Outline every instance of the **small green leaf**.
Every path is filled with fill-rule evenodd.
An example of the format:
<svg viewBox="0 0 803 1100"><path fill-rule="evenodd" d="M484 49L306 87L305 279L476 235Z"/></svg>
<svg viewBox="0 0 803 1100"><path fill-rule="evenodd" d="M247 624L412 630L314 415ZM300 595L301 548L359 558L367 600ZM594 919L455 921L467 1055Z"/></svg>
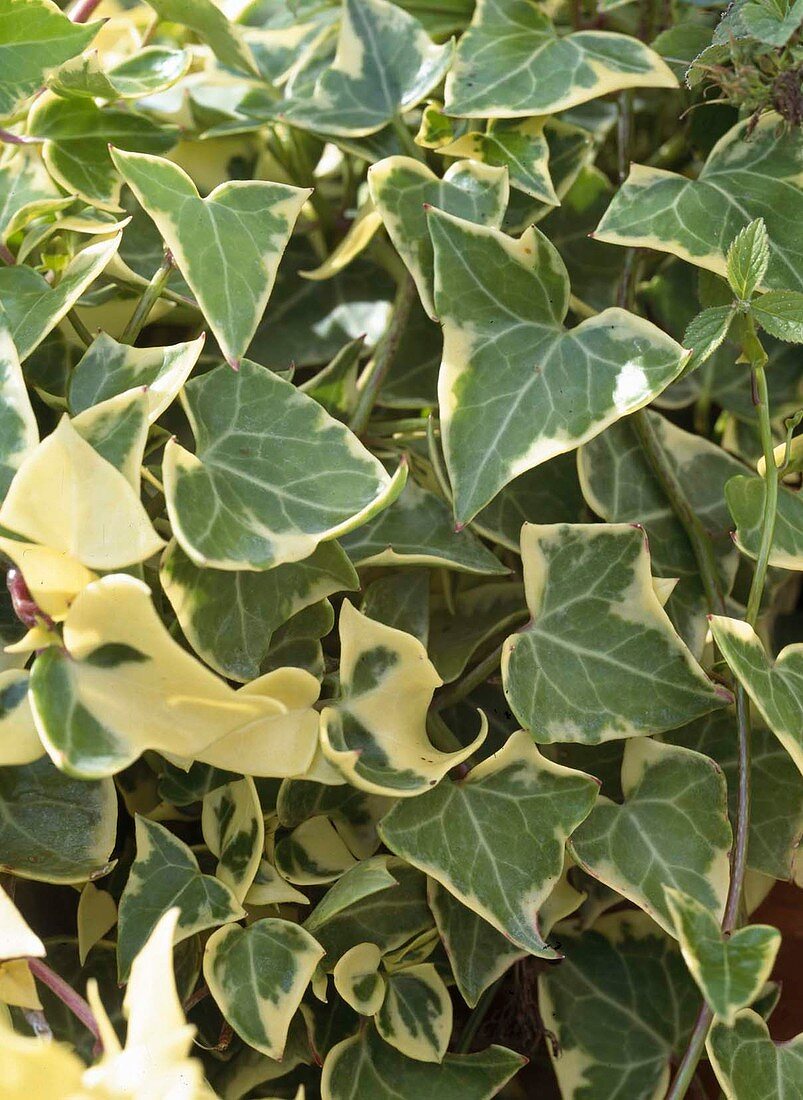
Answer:
<svg viewBox="0 0 803 1100"><path fill-rule="evenodd" d="M562 873L565 840L590 812L599 788L594 778L552 763L539 753L526 732L515 733L499 752L474 768L462 782L445 781L415 800L400 801L380 823L380 834L389 848L437 880L459 900L526 951L548 958L558 957L557 951L544 942L539 929L538 911ZM495 855L505 851L505 860L500 863Z"/></svg>
<svg viewBox="0 0 803 1100"><path fill-rule="evenodd" d="M726 257L726 275L731 288L736 296L743 301L749 300L763 284L768 268L770 256L769 240L766 225L763 218L756 218L737 234L729 247Z"/></svg>
<svg viewBox="0 0 803 1100"><path fill-rule="evenodd" d="M771 1039L767 1025L758 1013L748 1009L738 1014L732 1028L723 1023L715 1023L706 1044L709 1057L718 1081L728 1100L757 1100L766 1096L768 1100L793 1100L799 1097L803 1075L803 1035L799 1035L784 1043L776 1043Z"/></svg>
<svg viewBox="0 0 803 1100"><path fill-rule="evenodd" d="M722 770L708 758L692 751L646 739L626 743L622 768L623 804L602 798L570 840L571 853L586 871L631 900L673 935L674 923L664 895L664 884L684 891L718 919L724 910L729 878L728 854L733 838L727 815L727 792Z"/></svg>
<svg viewBox="0 0 803 1100"><path fill-rule="evenodd" d="M229 181L215 188L206 198L201 198L192 180L178 165L148 154L111 149L111 159L145 211L152 218L200 306L227 359L232 363L238 363L250 344L269 299L281 258L299 213L310 190L259 181Z"/></svg>
<svg viewBox="0 0 803 1100"><path fill-rule="evenodd" d="M717 1018L732 1027L736 1013L753 1002L769 977L780 945L780 934L777 929L764 925L750 925L740 928L727 938L723 937L717 920L707 909L685 893L666 886L667 903L687 966Z"/></svg>
<svg viewBox="0 0 803 1100"><path fill-rule="evenodd" d="M207 942L204 953L204 977L224 1017L244 1041L270 1058L282 1059L291 1020L299 1006L315 969L324 952L313 937L301 927L286 920L268 918L257 921L245 928L229 925L216 931Z"/></svg>
<svg viewBox="0 0 803 1100"><path fill-rule="evenodd" d="M797 344L803 343L803 293L791 290L772 290L754 300L751 304L751 311L755 319L766 332L780 340Z"/></svg>
<svg viewBox="0 0 803 1100"><path fill-rule="evenodd" d="M165 91L187 73L192 59L189 51L172 49L162 46L147 46L104 71L96 52L92 51L62 64L47 80L48 87L58 95L70 99L101 99L110 101L136 99Z"/></svg>
<svg viewBox="0 0 803 1100"><path fill-rule="evenodd" d="M367 1016L374 1016L382 1006L386 992L386 981L379 969L382 956L378 947L371 943L362 943L356 945L344 954L335 965L333 972L335 987L342 998L359 1014Z"/></svg>
<svg viewBox="0 0 803 1100"><path fill-rule="evenodd" d="M683 339L683 344L692 351L692 355L685 369L685 373L693 372L709 359L726 338L735 314L731 305L706 308L688 324Z"/></svg>
<svg viewBox="0 0 803 1100"><path fill-rule="evenodd" d="M190 848L160 824L136 815L136 836L137 854L120 901L119 910L118 967L120 982L127 979L132 962L147 940L162 915L174 906L178 907L179 915L175 938L177 943L200 931L242 918L244 912L229 888L216 878L201 873L197 860Z"/></svg>

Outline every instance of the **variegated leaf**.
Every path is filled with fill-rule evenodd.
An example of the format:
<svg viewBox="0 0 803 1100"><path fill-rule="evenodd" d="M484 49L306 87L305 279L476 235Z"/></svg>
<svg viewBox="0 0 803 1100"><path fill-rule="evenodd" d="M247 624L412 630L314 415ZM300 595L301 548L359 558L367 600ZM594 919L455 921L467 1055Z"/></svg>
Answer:
<svg viewBox="0 0 803 1100"><path fill-rule="evenodd" d="M549 144L544 133L545 117L536 117L518 121L493 120L485 131L470 131L438 147L437 152L444 156L469 158L493 166L507 168L511 186L545 204L557 206L560 202L549 173Z"/></svg>
<svg viewBox="0 0 803 1100"><path fill-rule="evenodd" d="M358 1013L365 1016L374 1016L381 1008L385 998L387 986L385 978L380 971L381 950L374 943L361 943L348 950L334 966L333 977L335 987L342 998Z"/></svg>
<svg viewBox="0 0 803 1100"><path fill-rule="evenodd" d="M0 960L6 960L27 957L43 957L47 952L40 938L32 930L6 891L0 887Z"/></svg>
<svg viewBox="0 0 803 1100"><path fill-rule="evenodd" d="M748 1009L738 1014L732 1028L721 1022L714 1025L707 1041L707 1052L718 1081L727 1100L795 1100L799 1096L803 1079L803 1033L782 1044L772 1041L766 1021L756 1012Z"/></svg>
<svg viewBox="0 0 803 1100"><path fill-rule="evenodd" d="M99 99L110 101L137 99L164 91L183 77L190 67L192 59L189 50L177 50L162 46L146 46L133 55L105 68L98 53L92 51L64 63L48 78L47 87L66 99L93 100Z"/></svg>
<svg viewBox="0 0 803 1100"><path fill-rule="evenodd" d="M29 764L37 760L46 752L38 734L31 710L29 696L29 673L23 669L7 669L0 672L0 767Z"/></svg>
<svg viewBox="0 0 803 1100"><path fill-rule="evenodd" d="M220 7L211 0L148 0L149 6L154 9L159 19L180 24L193 32L209 47L224 66L250 74L258 72L255 60L244 39L242 30L228 19Z"/></svg>
<svg viewBox="0 0 803 1100"><path fill-rule="evenodd" d="M375 1018L376 1029L384 1040L407 1057L424 1062L443 1063L452 1030L453 1012L448 990L433 964L423 963L388 973L384 1000Z"/></svg>
<svg viewBox="0 0 803 1100"><path fill-rule="evenodd" d="M254 880L260 865L265 839L265 830L261 806L253 779L247 777L216 788L204 797L201 822L204 841L217 860L216 876L230 888L237 901L242 903Z"/></svg>
<svg viewBox="0 0 803 1100"><path fill-rule="evenodd" d="M302 885L314 885L332 882L349 870L357 867L358 863L328 817L318 816L309 819L296 827L291 833L280 840L275 848L275 859L277 870L291 883Z"/></svg>
<svg viewBox="0 0 803 1100"><path fill-rule="evenodd" d="M730 480L726 487L727 502L736 527L736 540L738 548L754 560L758 557L763 525L766 489L765 478L739 476ZM770 566L797 571L803 570L803 496L781 484L779 491L769 561Z"/></svg>
<svg viewBox="0 0 803 1100"><path fill-rule="evenodd" d="M35 447L39 440L38 427L26 388L16 349L6 326L4 313L0 309L0 498L4 497L14 475L24 459Z"/></svg>

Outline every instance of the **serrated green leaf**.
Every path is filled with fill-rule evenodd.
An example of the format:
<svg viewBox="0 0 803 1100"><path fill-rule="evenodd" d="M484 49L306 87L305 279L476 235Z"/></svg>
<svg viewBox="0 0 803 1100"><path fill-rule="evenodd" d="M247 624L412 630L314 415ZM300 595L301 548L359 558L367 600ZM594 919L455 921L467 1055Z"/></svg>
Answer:
<svg viewBox="0 0 803 1100"><path fill-rule="evenodd" d="M769 243L766 225L762 218L756 218L736 235L730 245L726 257L726 275L731 288L736 296L743 301L750 299L764 282L770 258Z"/></svg>
<svg viewBox="0 0 803 1100"><path fill-rule="evenodd" d="M408 1058L427 1063L443 1063L452 1029L452 1003L443 980L430 962L417 965L406 967L387 976L385 998L375 1018L376 1030L385 1041Z"/></svg>
<svg viewBox="0 0 803 1100"><path fill-rule="evenodd" d="M341 540L343 548L356 566L428 565L484 575L505 575L509 570L468 530L456 531L449 507L439 496L418 486L411 478L394 504Z"/></svg>
<svg viewBox="0 0 803 1100"><path fill-rule="evenodd" d="M780 340L798 344L803 342L803 292L789 290L774 290L760 296L751 303L751 311L756 321L766 332Z"/></svg>
<svg viewBox="0 0 803 1100"><path fill-rule="evenodd" d="M460 117L509 118L555 113L614 91L635 87L677 87L673 73L655 53L633 37L601 31L584 31L559 37L547 13L531 0L479 0L471 25L461 39L446 84L446 113Z"/></svg>
<svg viewBox="0 0 803 1100"><path fill-rule="evenodd" d="M86 350L70 376L68 395L70 411L74 415L110 398L124 393L133 388L145 388L147 393L149 421L158 419L175 398L189 376L203 349L204 343L203 335L196 340L165 347L136 348L117 342L102 331Z"/></svg>
<svg viewBox="0 0 803 1100"><path fill-rule="evenodd" d="M686 969L675 942L644 914L625 911L598 919L593 929L582 933L567 926L561 929L561 943L567 955L559 967L549 969L539 980L540 1006L545 1025L555 1033L561 1049L549 1049L563 1098L577 1100L584 1096L615 1096L617 1089L630 1100L652 1100L663 1095L669 1081L669 1064L683 1054L699 1005L699 994Z"/></svg>
<svg viewBox="0 0 803 1100"><path fill-rule="evenodd" d="M729 480L725 489L728 506L736 527L736 541L740 550L754 560L758 557L761 539L766 491L766 482L764 478L741 476ZM769 564L778 568L797 571L803 570L803 501L798 491L793 491L781 485L779 490L774 529L769 559Z"/></svg>
<svg viewBox="0 0 803 1100"><path fill-rule="evenodd" d="M244 39L240 28L228 20L218 6L210 0L148 0L149 5L157 14L159 19L179 24L194 32L208 46L223 65L248 74L256 74L258 70L254 59Z"/></svg>
<svg viewBox="0 0 803 1100"><path fill-rule="evenodd" d="M717 1018L732 1027L737 1012L754 1001L769 977L780 945L780 934L777 929L764 925L751 925L740 928L727 938L723 937L718 922L707 909L685 893L666 886L666 899L684 959L691 973Z"/></svg>
<svg viewBox="0 0 803 1100"><path fill-rule="evenodd" d="M163 469L168 510L175 535L184 552L200 566L234 571L241 568L261 570L308 557L318 544L350 531L390 503L403 486L406 471L402 465L393 481L382 466L344 425L328 416L317 403L265 368L246 360L236 373L224 365L186 384L182 397L198 445L195 456L173 441L167 444ZM314 471L327 469L325 482Z"/></svg>
<svg viewBox="0 0 803 1100"><path fill-rule="evenodd" d="M674 631L655 593L650 570L650 559L642 531L628 524L524 526L521 534L527 601L533 620L523 631L507 639L501 660L505 694L515 714L539 742L572 741L593 744L615 738L648 735L680 726L731 701L728 693L714 687Z"/></svg>
<svg viewBox="0 0 803 1100"><path fill-rule="evenodd" d="M261 807L253 779L246 777L215 788L204 796L201 821L204 841L217 860L216 877L229 886L238 903L243 902L256 876L265 844L265 829Z"/></svg>
<svg viewBox="0 0 803 1100"><path fill-rule="evenodd" d="M4 805L0 827L0 869L22 878L54 883L80 883L107 873L111 868L110 859L115 843L117 815L117 802L113 783L109 779L90 783L64 776L46 756L34 762L20 766L0 768L0 799Z"/></svg>
<svg viewBox="0 0 803 1100"><path fill-rule="evenodd" d="M692 349L692 355L686 367L686 373L691 373L707 361L722 344L727 336L735 314L731 305L706 308L687 325L683 339L684 346Z"/></svg>
<svg viewBox="0 0 803 1100"><path fill-rule="evenodd" d="M767 723L803 774L803 730L800 719L803 708L803 645L797 644L786 646L772 663L755 631L746 622L720 616L712 616L711 627L715 641L735 675L740 681Z"/></svg>
<svg viewBox="0 0 803 1100"><path fill-rule="evenodd" d="M491 1100L524 1063L523 1057L499 1046L491 1046L484 1052L468 1055L448 1054L440 1065L432 1065L406 1058L383 1041L370 1026L360 1034L339 1043L331 1049L324 1064L321 1090L322 1100L361 1100L370 1096L372 1100L391 1100L399 1096L437 1096L439 1100Z"/></svg>
<svg viewBox="0 0 803 1100"><path fill-rule="evenodd" d="M725 134L714 147L697 179L691 180L671 172L635 164L595 232L598 239L612 243L667 252L723 276L727 270L725 248L738 231L757 218L763 218L769 235L770 260L762 288L803 290L803 193L796 185L803 163L803 141L798 133L779 128L777 116L764 113L746 142L747 121L740 122Z"/></svg>
<svg viewBox="0 0 803 1100"><path fill-rule="evenodd" d="M434 255L427 224L427 208L432 206L473 223L500 228L509 196L508 176L504 168L494 167L469 160L461 160L450 166L441 180L423 163L408 157L394 156L376 163L369 169L368 178L371 196L392 241L413 277L426 313L434 318L436 311L434 296Z"/></svg>
<svg viewBox="0 0 803 1100"><path fill-rule="evenodd" d="M310 191L277 183L235 180L220 184L203 200L189 176L178 165L148 154L112 149L110 157L148 216L154 221L177 265L189 285L226 357L232 364L239 362L249 346L271 294L278 266L299 213Z"/></svg>
<svg viewBox="0 0 803 1100"><path fill-rule="evenodd" d="M569 299L568 275L559 256L547 239L533 227L516 241L492 229L478 226L432 209L429 222L435 250L435 305L445 333L439 387L441 425L445 456L455 496L455 519L465 524L517 475L580 445L629 412L645 405L678 375L685 361L682 348L648 322L614 308L567 331L563 326Z"/></svg>
<svg viewBox="0 0 803 1100"><path fill-rule="evenodd" d="M263 572L241 570L236 572L199 568L174 540L167 548L160 565L160 581L188 640L200 657L223 676L245 683L261 674L275 631L301 610L338 591L355 589L358 585L357 574L336 542L322 543L304 560L280 565Z"/></svg>
<svg viewBox="0 0 803 1100"><path fill-rule="evenodd" d="M569 842L572 855L586 871L631 900L674 936L676 928L664 894L664 884L684 891L719 920L724 910L729 878L728 854L733 838L727 815L727 791L722 771L708 758L693 751L645 739L626 743L622 768L623 804L601 798L585 822L577 830Z"/></svg>
<svg viewBox="0 0 803 1100"><path fill-rule="evenodd" d="M561 875L565 840L589 813L597 794L597 782L587 775L556 765L541 756L526 732L514 733L501 751L477 766L460 782L445 781L414 801L400 801L380 823L380 834L389 848L437 880L459 900L524 949L547 958L558 957L557 952L542 940L537 911ZM504 862L497 861L496 852L507 852Z"/></svg>
<svg viewBox="0 0 803 1100"><path fill-rule="evenodd" d="M409 798L435 785L451 769L474 753L485 738L486 726L483 722L479 733L467 747L448 754L433 747L426 732L426 715L434 691L442 683L418 638L368 619L344 600L340 617L341 661L340 666L341 700L321 712L321 746L326 759L354 785L371 793Z"/></svg>
<svg viewBox="0 0 803 1100"><path fill-rule="evenodd" d="M118 969L120 982L127 980L133 960L147 940L162 915L175 905L180 910L174 938L175 944L202 930L239 919L244 916L244 912L229 888L216 878L201 873L197 860L190 848L160 824L136 815L136 858L132 866L119 904Z"/></svg>
<svg viewBox="0 0 803 1100"><path fill-rule="evenodd" d="M212 994L225 1018L246 1043L272 1058L282 1059L291 1020L299 1006L323 950L313 937L301 927L286 920L266 918L243 928L236 925L221 928L210 937L204 950L204 976Z"/></svg>
<svg viewBox="0 0 803 1100"><path fill-rule="evenodd" d="M0 295L11 335L22 363L64 317L105 268L118 249L122 237L119 233L109 238L90 245L77 254L68 264L56 286L51 286L40 273L28 267L19 265L0 268Z"/></svg>
<svg viewBox="0 0 803 1100"><path fill-rule="evenodd" d="M794 1100L799 1095L803 1076L803 1036L799 1035L784 1043L773 1043L766 1022L755 1012L748 1009L738 1014L732 1028L723 1023L715 1023L707 1041L707 1051L719 1083L728 1100Z"/></svg>
<svg viewBox="0 0 803 1100"><path fill-rule="evenodd" d="M3 0L0 4L0 100L0 117L12 114L20 101L28 97L41 86L48 71L82 51L94 37L102 24L80 25L73 23L49 0Z"/></svg>
<svg viewBox="0 0 803 1100"><path fill-rule="evenodd" d="M340 32L334 59L304 95L291 95L276 107L277 117L296 126L329 135L360 136L376 133L398 114L415 106L444 76L452 57L452 44L435 45L415 18L387 0L343 0Z"/></svg>
<svg viewBox="0 0 803 1100"><path fill-rule="evenodd" d="M48 78L47 85L53 91L64 98L117 100L136 99L164 91L186 75L191 63L191 53L186 50L177 50L162 46L146 46L133 55L105 70L97 54L93 51L64 63Z"/></svg>

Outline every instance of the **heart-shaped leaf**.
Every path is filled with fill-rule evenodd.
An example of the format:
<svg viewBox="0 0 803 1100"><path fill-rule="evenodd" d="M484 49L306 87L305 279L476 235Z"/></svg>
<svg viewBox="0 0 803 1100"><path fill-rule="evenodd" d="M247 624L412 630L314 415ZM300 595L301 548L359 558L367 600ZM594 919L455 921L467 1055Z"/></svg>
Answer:
<svg viewBox="0 0 803 1100"><path fill-rule="evenodd" d="M543 941L537 911L561 875L565 840L591 811L599 785L592 777L552 763L541 755L526 732L520 731L509 739L503 749L471 770L459 783L446 780L417 799L399 801L380 824L380 835L391 850L418 867L515 943L529 952L548 958L558 957L557 951ZM507 852L502 864L493 853Z"/></svg>
<svg viewBox="0 0 803 1100"><path fill-rule="evenodd" d="M199 304L226 358L237 364L250 344L271 294L278 266L309 190L261 181L229 181L217 187L203 200L189 176L178 165L146 153L132 153L113 148L111 154L113 162L147 214L153 220Z"/></svg>
<svg viewBox="0 0 803 1100"><path fill-rule="evenodd" d="M120 982L127 980L132 963L152 932L161 916L175 905L180 912L173 940L177 943L199 931L242 918L244 912L229 888L216 878L201 873L196 857L190 848L160 824L136 815L136 855L119 905L118 969Z"/></svg>
<svg viewBox="0 0 803 1100"><path fill-rule="evenodd" d="M789 753L803 774L803 725L800 718L803 713L803 646L796 644L785 647L772 662L756 632L745 622L715 615L710 621L714 638L728 664L755 704L769 726Z"/></svg>
<svg viewBox="0 0 803 1100"><path fill-rule="evenodd" d="M748 1009L738 1014L734 1026L730 1027L723 1023L716 1023L712 1029L706 1044L708 1054L719 1083L728 1100L755 1100L765 1097L769 1100L795 1100L799 1096L803 1074L803 1034L783 1043L772 1042L767 1024L758 1013Z"/></svg>
<svg viewBox="0 0 803 1100"><path fill-rule="evenodd" d="M391 239L414 279L425 311L435 317L434 288L434 256L427 224L427 207L432 206L478 224L500 228L509 197L508 177L504 169L464 160L451 165L441 180L423 163L409 157L395 156L378 162L369 169L368 178L371 195Z"/></svg>
<svg viewBox="0 0 803 1100"><path fill-rule="evenodd" d="M522 550L527 601L533 620L523 631L507 639L501 661L505 694L515 714L540 743L571 741L594 744L611 739L652 734L680 726L731 701L730 694L712 684L676 634L654 590L648 551L642 531L628 524L523 525Z"/></svg>
<svg viewBox="0 0 803 1100"><path fill-rule="evenodd" d="M479 0L471 24L459 43L454 64L446 81L446 114L464 117L509 118L551 114L617 90L635 87L677 87L676 77L656 53L635 38L601 31L583 31L559 37L545 9L530 0Z"/></svg>
<svg viewBox="0 0 803 1100"><path fill-rule="evenodd" d="M751 925L740 928L727 938L723 937L717 920L707 909L685 893L666 886L665 890L667 903L686 964L717 1018L732 1028L737 1012L754 1001L769 977L780 945L780 934L777 929L764 925Z"/></svg>
<svg viewBox="0 0 803 1100"><path fill-rule="evenodd" d="M234 925L221 928L210 937L204 951L204 976L212 994L225 1018L245 1042L269 1057L282 1059L291 1020L299 1006L317 965L323 955L323 949L305 929L286 920L267 918L255 922L246 928Z"/></svg>
<svg viewBox="0 0 803 1100"><path fill-rule="evenodd" d="M568 331L563 324L569 304L569 280L561 258L546 238L535 228L528 229L519 240L432 209L428 219L435 252L435 307L443 327L444 347L439 380L439 397L444 450L455 499L455 517L466 524L514 477L587 441L626 414L650 402L680 373L685 358L682 348L653 325L622 310L610 309Z"/></svg>
<svg viewBox="0 0 803 1100"><path fill-rule="evenodd" d="M723 773L709 758L690 750L644 738L626 743L622 768L622 790L625 801L620 805L603 797L569 841L572 855L586 871L637 904L674 936L675 924L664 894L664 885L681 889L718 920L724 910L729 878L728 854L733 838L727 814L727 793Z"/></svg>
<svg viewBox="0 0 803 1100"><path fill-rule="evenodd" d="M175 536L185 553L201 567L261 570L308 557L320 542L329 540L359 525L392 501L403 486L407 470L401 465L394 480L345 426L327 415L316 402L262 366L246 361L236 373L223 366L189 382L182 396L199 447L195 456L171 439L165 450L164 475L167 504ZM317 468L316 454L332 476L324 480L307 472Z"/></svg>
<svg viewBox="0 0 803 1100"><path fill-rule="evenodd" d="M803 147L796 133L779 126L777 116L764 113L745 141L749 120L738 123L716 143L697 179L642 165L635 165L600 223L595 235L599 240L632 247L646 247L669 253L721 275L726 275L726 248L738 231L759 217L764 218L770 241L770 261L763 284L766 289L803 289L803 192L796 184L803 167Z"/></svg>

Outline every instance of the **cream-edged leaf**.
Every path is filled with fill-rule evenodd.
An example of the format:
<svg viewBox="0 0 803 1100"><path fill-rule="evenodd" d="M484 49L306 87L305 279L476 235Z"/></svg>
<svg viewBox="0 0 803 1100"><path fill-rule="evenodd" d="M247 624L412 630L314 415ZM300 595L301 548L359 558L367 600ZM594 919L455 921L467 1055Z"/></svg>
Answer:
<svg viewBox="0 0 803 1100"><path fill-rule="evenodd" d="M107 399L77 415L72 421L72 426L94 451L122 474L137 496L140 490L144 453L148 438L148 399L141 390L133 390Z"/></svg>
<svg viewBox="0 0 803 1100"><path fill-rule="evenodd" d="M412 635L366 618L347 601L343 602L340 618L341 659L340 672L342 697L337 704L324 709L321 716L321 745L325 756L353 785L375 794L413 797L435 785L453 767L468 758L484 740L487 727L484 720L479 734L466 748L448 754L433 747L426 732L426 714L434 692L442 682L428 658L424 645Z"/></svg>
<svg viewBox="0 0 803 1100"><path fill-rule="evenodd" d="M511 186L537 200L551 206L557 206L560 202L549 173L549 145L544 132L545 117L534 117L519 121L493 120L485 131L470 131L436 149L442 156L465 157L488 165L507 168Z"/></svg>
<svg viewBox="0 0 803 1100"><path fill-rule="evenodd" d="M290 883L302 885L315 885L335 881L350 869L358 867L358 863L328 817L316 816L297 826L291 833L280 840L275 848L275 861L277 869Z"/></svg>
<svg viewBox="0 0 803 1100"><path fill-rule="evenodd" d="M738 476L731 479L726 487L727 504L736 526L736 541L739 549L754 560L759 556L767 482L762 478ZM769 562L774 567L797 571L803 570L803 495L782 485L779 489Z"/></svg>
<svg viewBox="0 0 803 1100"><path fill-rule="evenodd" d="M446 780L414 801L399 801L380 824L380 833L387 847L437 880L446 889L521 948L547 958L560 957L544 940L539 929L538 910L560 877L563 865L565 840L590 812L598 792L598 782L589 776L553 763L541 755L525 731L514 734L500 751L472 769L466 778L456 782ZM497 859L498 852L506 852L504 862Z"/></svg>
<svg viewBox="0 0 803 1100"><path fill-rule="evenodd" d="M723 136L713 148L697 179L642 165L634 165L594 234L600 240L632 247L644 247L674 254L682 259L725 276L727 248L737 232L759 217L764 219L769 236L770 257L763 288L803 290L803 193L798 184L803 166L803 144L798 133L781 127L777 116L766 112L747 136L749 120L741 121Z"/></svg>
<svg viewBox="0 0 803 1100"><path fill-rule="evenodd" d="M715 615L710 621L714 639L731 669L743 686L771 729L803 774L803 649L801 644L789 645L782 650L773 663L755 631L746 622Z"/></svg>
<svg viewBox="0 0 803 1100"><path fill-rule="evenodd" d="M381 1008L385 998L387 986L385 976L379 971L382 955L379 947L372 943L360 943L348 950L336 963L333 972L333 979L337 992L356 1012L364 1016L374 1016Z"/></svg>
<svg viewBox="0 0 803 1100"><path fill-rule="evenodd" d="M0 167L0 238L5 242L7 238L22 229L33 219L68 206L72 201L69 197L65 197L52 180L43 164L39 150L28 146L20 146L12 157L7 159Z"/></svg>
<svg viewBox="0 0 803 1100"><path fill-rule="evenodd" d="M732 701L729 693L712 685L674 630L656 594L652 580L649 554L642 531L628 524L583 524L523 525L522 548L527 602L533 619L525 629L507 639L501 661L505 694L514 713L540 743L571 741L594 744L611 739L652 734L677 727Z"/></svg>
<svg viewBox="0 0 803 1100"><path fill-rule="evenodd" d="M105 69L99 53L93 50L64 63L48 77L47 86L60 96L70 99L100 99L111 101L134 99L157 94L172 86L186 74L193 58L188 50L178 50L163 46L147 46Z"/></svg>
<svg viewBox="0 0 803 1100"><path fill-rule="evenodd" d="M175 905L179 911L173 942L177 943L199 931L240 919L244 912L228 886L218 879L201 873L196 857L190 848L160 824L136 815L136 840L137 852L119 905L118 968L120 981L126 980L133 962L162 916Z"/></svg>
<svg viewBox="0 0 803 1100"><path fill-rule="evenodd" d="M261 806L253 778L248 777L225 784L211 791L204 797L201 820L204 841L217 860L216 876L230 888L237 901L242 903L253 882L260 864L265 840L265 830Z"/></svg>
<svg viewBox="0 0 803 1100"><path fill-rule="evenodd" d="M466 524L513 478L557 455L574 449L626 414L644 406L675 379L683 367L685 353L681 347L652 324L618 308L609 309L568 331L563 324L569 304L569 280L562 260L548 240L535 228L528 229L519 240L432 209L429 224L435 252L435 307L443 328L444 346L438 386L444 452L455 499L455 517Z"/></svg>
<svg viewBox="0 0 803 1100"><path fill-rule="evenodd" d="M324 950L305 929L286 920L267 918L255 922L246 928L230 925L215 932L207 942L204 953L204 975L211 992L225 1018L246 1043L272 1058L282 1058L290 1024Z"/></svg>
<svg viewBox="0 0 803 1100"><path fill-rule="evenodd" d="M228 570L261 570L308 557L320 542L327 541L354 528L393 501L403 485L407 469L402 465L393 481L382 466L344 425L330 417L315 401L265 368L245 360L237 373L223 366L187 383L182 397L198 444L195 456L172 440L166 447L163 469L168 510L177 542L197 565ZM327 469L327 478L320 478L318 469Z"/></svg>
<svg viewBox="0 0 803 1100"><path fill-rule="evenodd" d="M424 1062L442 1063L451 1036L453 1011L448 991L433 963L423 963L405 967L388 975L385 997L375 1019L377 1031L385 1041L409 1058Z"/></svg>
<svg viewBox="0 0 803 1100"><path fill-rule="evenodd" d="M193 181L180 167L164 159L144 153L131 153L116 149L112 151L113 162L147 214L152 219L196 299L225 356L232 363L238 363L251 342L271 294L280 261L309 190L263 181L229 181L217 187L202 200Z"/></svg>
<svg viewBox="0 0 803 1100"><path fill-rule="evenodd" d="M29 694L29 672L23 669L7 669L0 672L0 766L29 764L39 759L45 752L37 731L30 705Z"/></svg>
<svg viewBox="0 0 803 1100"><path fill-rule="evenodd" d="M544 8L531 0L479 0L471 24L461 39L446 85L445 113L461 117L510 118L552 114L618 90L636 87L676 88L677 80L659 56L636 38L597 30L580 31L560 37Z"/></svg>
<svg viewBox="0 0 803 1100"><path fill-rule="evenodd" d="M704 906L682 892L666 886L666 899L683 956L688 968L717 1018L732 1027L737 1012L752 1003L759 994L770 975L780 944L780 931L766 925L749 925L738 929L728 938L723 937L718 921Z"/></svg>
<svg viewBox="0 0 803 1100"><path fill-rule="evenodd" d="M5 323L5 314L0 309L0 497L4 496L17 469L39 441L38 427L26 388L16 349Z"/></svg>
<svg viewBox="0 0 803 1100"><path fill-rule="evenodd" d="M252 75L259 71L240 27L228 19L219 5L210 0L148 0L148 4L156 13L160 20L176 23L195 33L209 47L224 66Z"/></svg>
<svg viewBox="0 0 803 1100"><path fill-rule="evenodd" d="M719 921L724 910L729 880L728 854L733 840L727 813L727 791L722 769L707 757L691 750L643 738L626 743L621 775L624 800L621 805L602 797L568 843L573 857L588 873L632 900L673 936L676 928L663 890L666 885L683 891Z"/></svg>
<svg viewBox="0 0 803 1100"><path fill-rule="evenodd" d="M398 114L416 106L443 77L452 59L452 44L434 45L417 19L397 5L384 0L342 0L340 29L335 56L305 95L291 95L276 107L277 116L293 125L319 133L340 136L364 136L378 131Z"/></svg>
<svg viewBox="0 0 803 1100"><path fill-rule="evenodd" d="M767 1023L757 1012L747 1009L738 1014L732 1028L721 1022L714 1024L706 1044L707 1052L718 1081L727 1100L795 1100L800 1094L803 1077L803 1035L800 1034L784 1043L776 1043L771 1039Z"/></svg>
<svg viewBox="0 0 803 1100"><path fill-rule="evenodd" d="M426 209L432 206L469 221L498 229L501 225L509 197L508 177L504 167L495 167L464 159L451 165L441 180L425 163L406 156L392 156L372 165L367 174L371 195L391 239L414 279L425 311L435 317L434 288L434 257L428 230Z"/></svg>
<svg viewBox="0 0 803 1100"><path fill-rule="evenodd" d="M118 342L105 333L100 333L85 352L71 374L68 393L70 410L74 416L112 397L120 395L133 388L144 388L148 401L148 418L151 423L159 418L176 397L196 363L204 345L203 335L196 340L167 347L135 348Z"/></svg>
<svg viewBox="0 0 803 1100"><path fill-rule="evenodd" d="M5 890L0 887L0 957L2 961L32 956L37 957L44 957L47 951L41 940L31 929Z"/></svg>

